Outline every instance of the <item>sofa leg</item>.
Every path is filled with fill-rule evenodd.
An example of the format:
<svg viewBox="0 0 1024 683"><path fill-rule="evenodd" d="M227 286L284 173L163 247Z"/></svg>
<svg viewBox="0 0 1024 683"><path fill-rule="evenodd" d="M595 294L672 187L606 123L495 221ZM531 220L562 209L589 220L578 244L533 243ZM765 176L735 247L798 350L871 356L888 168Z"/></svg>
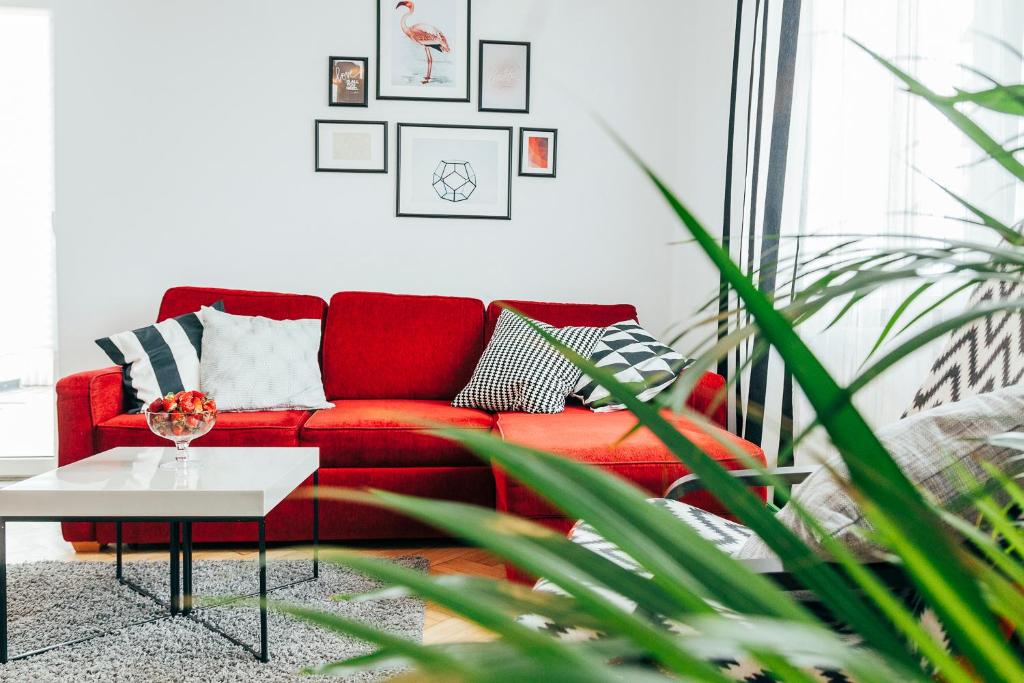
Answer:
<svg viewBox="0 0 1024 683"><path fill-rule="evenodd" d="M71 543L76 553L95 553L101 551L102 545L96 541L77 541Z"/></svg>

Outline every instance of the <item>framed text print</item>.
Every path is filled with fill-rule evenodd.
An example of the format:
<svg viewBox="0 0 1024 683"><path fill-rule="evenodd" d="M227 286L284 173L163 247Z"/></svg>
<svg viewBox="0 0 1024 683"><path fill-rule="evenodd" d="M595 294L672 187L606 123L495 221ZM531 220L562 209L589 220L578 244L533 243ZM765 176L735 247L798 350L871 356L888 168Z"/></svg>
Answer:
<svg viewBox="0 0 1024 683"><path fill-rule="evenodd" d="M348 172L381 173L387 172L387 121L359 121L315 120L315 170L319 172Z"/></svg>
<svg viewBox="0 0 1024 683"><path fill-rule="evenodd" d="M530 92L530 43L525 42L492 41L484 40L479 43L478 89L478 111L528 113Z"/></svg>
<svg viewBox="0 0 1024 683"><path fill-rule="evenodd" d="M446 218L511 219L512 128L508 127L468 126L399 123L397 129L398 145L397 149L398 171L396 186L396 214L400 216Z"/></svg>
<svg viewBox="0 0 1024 683"><path fill-rule="evenodd" d="M366 86L367 82L368 58L339 57L333 56L329 58L329 106L357 106L366 107L368 103L367 90Z"/></svg>
<svg viewBox="0 0 1024 683"><path fill-rule="evenodd" d="M519 145L519 176L529 176L554 178L556 174L557 150L557 129L530 128L520 127Z"/></svg>
<svg viewBox="0 0 1024 683"><path fill-rule="evenodd" d="M470 46L470 0L388 0L377 0L377 98L469 102Z"/></svg>

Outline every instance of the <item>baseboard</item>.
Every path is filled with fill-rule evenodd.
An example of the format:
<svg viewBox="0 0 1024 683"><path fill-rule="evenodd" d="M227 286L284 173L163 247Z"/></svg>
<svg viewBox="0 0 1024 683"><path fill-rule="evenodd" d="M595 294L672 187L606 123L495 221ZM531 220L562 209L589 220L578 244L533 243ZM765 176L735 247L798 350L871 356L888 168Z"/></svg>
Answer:
<svg viewBox="0 0 1024 683"><path fill-rule="evenodd" d="M14 457L0 458L0 479L12 480L21 479L41 474L56 468L56 458L51 456L41 457L34 456L32 457Z"/></svg>

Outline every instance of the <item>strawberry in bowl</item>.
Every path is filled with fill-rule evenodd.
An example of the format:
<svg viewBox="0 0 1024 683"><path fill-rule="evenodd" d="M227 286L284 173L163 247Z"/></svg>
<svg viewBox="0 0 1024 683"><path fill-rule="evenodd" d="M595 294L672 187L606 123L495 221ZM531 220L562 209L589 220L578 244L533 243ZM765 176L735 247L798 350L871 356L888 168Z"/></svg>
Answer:
<svg viewBox="0 0 1024 683"><path fill-rule="evenodd" d="M150 429L159 436L173 441L177 450L176 459L184 462L188 457L187 447L190 441L208 433L216 421L217 409L215 401L199 391L180 391L156 399L143 411Z"/></svg>

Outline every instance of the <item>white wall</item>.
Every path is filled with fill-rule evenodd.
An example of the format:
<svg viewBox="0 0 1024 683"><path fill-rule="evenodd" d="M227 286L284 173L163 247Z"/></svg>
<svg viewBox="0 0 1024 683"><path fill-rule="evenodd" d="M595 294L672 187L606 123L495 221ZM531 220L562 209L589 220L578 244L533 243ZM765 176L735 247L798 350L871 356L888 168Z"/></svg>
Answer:
<svg viewBox="0 0 1024 683"><path fill-rule="evenodd" d="M674 178L677 195L713 235L720 237L722 230L732 56L734 41L736 3L723 0L689 0L683 21L679 23L679 43L686 46L686 53L678 67L678 118L683 129L679 133ZM671 299L669 316L673 332L687 329L686 323L695 319L696 307L716 296L719 280L718 272L695 244L679 244L671 248L670 281ZM697 328L680 346L680 350L687 351L714 331L710 325ZM672 240L689 239L677 220Z"/></svg>
<svg viewBox="0 0 1024 683"><path fill-rule="evenodd" d="M662 331L687 304L710 293L716 282L664 246L679 230L661 199L593 118L595 111L704 211L703 192L720 192L721 172L710 164L724 155L724 117L728 104L728 62L719 70L700 50L723 45L711 58L730 57L731 25L720 35L707 35L706 14L717 32L725 3L597 0L473 1L472 103L370 101L368 109L326 106L326 60L332 54L375 56L375 4L369 0L178 0L42 0L17 3L53 6L56 35L56 158L60 368L63 373L101 365L105 360L92 339L153 320L161 293L170 285L189 284L329 294L351 289L551 300L635 303L651 330ZM512 178L512 221L415 219L394 217L394 175L313 173L312 140L314 118L391 120L391 166L394 170L394 121L553 127L560 129L557 179ZM482 39L532 40L533 81L529 116L476 112L476 40ZM724 102L719 88L695 102L690 82L715 81L720 70L726 76ZM687 291L670 295L673 267L682 268ZM721 206L721 197L707 198L706 207Z"/></svg>

